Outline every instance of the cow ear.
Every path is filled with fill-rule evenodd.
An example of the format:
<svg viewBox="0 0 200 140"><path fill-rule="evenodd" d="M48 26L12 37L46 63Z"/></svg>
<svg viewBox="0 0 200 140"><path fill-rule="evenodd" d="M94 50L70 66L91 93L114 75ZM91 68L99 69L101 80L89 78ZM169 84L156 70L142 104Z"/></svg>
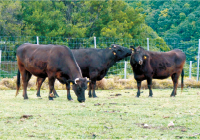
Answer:
<svg viewBox="0 0 200 140"><path fill-rule="evenodd" d="M135 46L130 46L130 47L132 51L133 54L135 51Z"/></svg>
<svg viewBox="0 0 200 140"><path fill-rule="evenodd" d="M131 46L129 47L135 49L135 46Z"/></svg>

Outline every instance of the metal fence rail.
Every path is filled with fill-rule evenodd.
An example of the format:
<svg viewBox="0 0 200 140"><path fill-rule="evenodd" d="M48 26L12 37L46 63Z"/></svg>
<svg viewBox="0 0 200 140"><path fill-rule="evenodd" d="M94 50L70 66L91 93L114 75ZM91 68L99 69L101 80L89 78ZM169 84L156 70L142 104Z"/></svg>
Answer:
<svg viewBox="0 0 200 140"><path fill-rule="evenodd" d="M88 38L76 38L54 37L47 37L25 36L13 37L7 36L0 36L0 77L11 77L16 76L17 72L16 54L16 50L18 46L24 43L43 44L55 44L68 46L70 49L89 48L101 48L99 49L105 48L113 44L118 44L123 46L129 48L130 45L141 46L148 50L153 51L165 51L175 49L181 49L186 55L186 63L184 67L185 76L198 77L197 80L199 79L199 74L197 64L198 66L199 59L198 55L199 40L194 40L183 43L181 40L173 39L153 39L149 38L141 39L135 39L113 38L98 38L94 37ZM116 63L113 67L110 68L107 74L107 78L110 75L117 75L123 78L127 78L127 76L133 74L130 64L130 57ZM192 62L192 66L191 64L190 60Z"/></svg>

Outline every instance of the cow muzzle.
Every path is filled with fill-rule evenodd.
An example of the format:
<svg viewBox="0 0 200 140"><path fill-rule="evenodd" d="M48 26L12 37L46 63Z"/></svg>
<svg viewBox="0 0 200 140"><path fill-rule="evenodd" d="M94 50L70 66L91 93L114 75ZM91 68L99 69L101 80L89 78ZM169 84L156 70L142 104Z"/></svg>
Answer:
<svg viewBox="0 0 200 140"><path fill-rule="evenodd" d="M139 65L142 65L143 63L143 61L141 59L139 62Z"/></svg>
<svg viewBox="0 0 200 140"><path fill-rule="evenodd" d="M81 103L86 101L84 100L79 100L78 98L78 101Z"/></svg>

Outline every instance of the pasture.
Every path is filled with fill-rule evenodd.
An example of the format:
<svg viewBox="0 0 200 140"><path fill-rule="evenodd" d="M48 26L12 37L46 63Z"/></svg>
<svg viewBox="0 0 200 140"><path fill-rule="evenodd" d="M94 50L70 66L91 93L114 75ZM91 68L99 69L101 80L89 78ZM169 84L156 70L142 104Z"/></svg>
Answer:
<svg viewBox="0 0 200 140"><path fill-rule="evenodd" d="M80 103L76 100L76 96L71 90L73 102L68 101L66 95L66 90L59 90L57 91L60 96L53 101L49 101L47 97L48 90L41 90L42 99L36 97L36 90L28 90L29 100L23 100L22 95L22 89L19 94L15 99L15 90L0 90L0 97L1 98L0 105L0 139L82 139L90 139L94 138L99 139L145 139L143 138L152 139L200 139L200 89L184 88L182 95L179 88L178 90L178 94L175 98L170 96L172 89L153 89L153 98L148 98L148 90L142 90L141 97L139 98L135 98L136 93L136 89L132 90L97 90L97 96L100 98L89 98L86 93L86 103ZM175 126L167 126L172 120Z"/></svg>

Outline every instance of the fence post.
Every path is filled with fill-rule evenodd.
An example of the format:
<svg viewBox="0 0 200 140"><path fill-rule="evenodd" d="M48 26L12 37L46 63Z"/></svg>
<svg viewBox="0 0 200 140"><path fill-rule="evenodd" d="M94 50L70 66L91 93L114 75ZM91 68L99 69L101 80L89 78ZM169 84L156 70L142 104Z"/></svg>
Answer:
<svg viewBox="0 0 200 140"><path fill-rule="evenodd" d="M126 74L127 70L126 72L127 67L127 63L128 62L124 61L124 79L126 79Z"/></svg>
<svg viewBox="0 0 200 140"><path fill-rule="evenodd" d="M96 37L94 37L94 48L96 48Z"/></svg>
<svg viewBox="0 0 200 140"><path fill-rule="evenodd" d="M39 37L38 36L36 37L37 41L37 45L39 45Z"/></svg>
<svg viewBox="0 0 200 140"><path fill-rule="evenodd" d="M192 61L190 61L189 73L189 77L191 80L191 75L192 65Z"/></svg>
<svg viewBox="0 0 200 140"><path fill-rule="evenodd" d="M197 67L197 83L199 79L199 65L200 53L200 39L199 39L198 52Z"/></svg>
<svg viewBox="0 0 200 140"><path fill-rule="evenodd" d="M147 49L149 52L149 38L147 38Z"/></svg>

